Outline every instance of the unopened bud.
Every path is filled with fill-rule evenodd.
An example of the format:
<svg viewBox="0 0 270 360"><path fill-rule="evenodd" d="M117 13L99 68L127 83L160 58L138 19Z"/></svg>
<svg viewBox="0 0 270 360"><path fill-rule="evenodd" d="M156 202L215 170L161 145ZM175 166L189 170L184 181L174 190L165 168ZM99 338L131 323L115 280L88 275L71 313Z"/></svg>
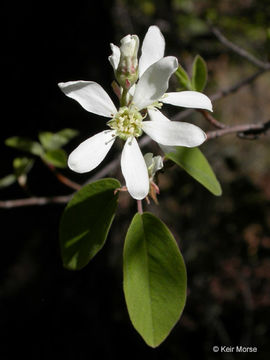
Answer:
<svg viewBox="0 0 270 360"><path fill-rule="evenodd" d="M128 35L121 39L120 54L120 59L116 73L116 77L119 83L123 88L128 89L137 81L138 77L138 60L137 56L139 45L139 39L137 35Z"/></svg>
<svg viewBox="0 0 270 360"><path fill-rule="evenodd" d="M150 181L152 181L157 171L161 170L163 168L163 164L162 157L158 155L158 156L153 157L153 155L152 153L148 153L144 155L144 159L147 167Z"/></svg>

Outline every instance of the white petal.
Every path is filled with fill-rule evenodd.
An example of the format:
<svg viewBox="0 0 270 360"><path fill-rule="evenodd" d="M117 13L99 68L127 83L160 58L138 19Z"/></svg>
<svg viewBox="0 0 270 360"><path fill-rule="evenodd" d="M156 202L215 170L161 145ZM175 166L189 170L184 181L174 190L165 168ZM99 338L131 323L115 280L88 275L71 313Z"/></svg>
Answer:
<svg viewBox="0 0 270 360"><path fill-rule="evenodd" d="M98 84L92 81L69 81L71 82L59 83L58 85L65 95L75 100L86 110L93 113L106 117L112 117L117 111L112 101L109 96L103 88Z"/></svg>
<svg viewBox="0 0 270 360"><path fill-rule="evenodd" d="M137 83L133 99L133 102L138 109L140 110L160 99L168 88L168 82L170 77L176 70L178 66L178 60L174 57L170 56L161 59L150 66L144 73Z"/></svg>
<svg viewBox="0 0 270 360"><path fill-rule="evenodd" d="M164 145L175 146L180 146L193 147L201 145L206 139L206 134L198 127L192 124L183 122L165 121L155 120L157 121L144 121L142 124L142 128L145 133L149 135L152 139L160 144Z"/></svg>
<svg viewBox="0 0 270 360"><path fill-rule="evenodd" d="M146 164L147 170L151 165L152 167L153 161L153 153L147 153L144 155L144 159Z"/></svg>
<svg viewBox="0 0 270 360"><path fill-rule="evenodd" d="M194 108L205 109L213 112L211 100L205 95L202 93L194 91L182 91L180 92L176 92L166 93L164 97L165 98L160 99L161 102L177 106L189 108Z"/></svg>
<svg viewBox="0 0 270 360"><path fill-rule="evenodd" d="M169 119L161 112L157 109L155 108L151 109L148 109L148 113L151 120L154 121L170 121L170 119Z"/></svg>
<svg viewBox="0 0 270 360"><path fill-rule="evenodd" d="M108 58L115 72L117 69L119 64L120 58L120 51L119 47L111 43L110 46L111 46L112 54Z"/></svg>
<svg viewBox="0 0 270 360"><path fill-rule="evenodd" d="M135 199L140 200L144 198L148 195L149 191L149 182L148 171L142 154L137 142L135 138L126 140L122 153L121 160L121 167L123 175L125 179L127 188L131 196Z"/></svg>
<svg viewBox="0 0 270 360"><path fill-rule="evenodd" d="M161 112L158 109L154 108L152 109L148 109L148 113L151 120L154 121L165 121L169 122L170 120ZM164 153L176 152L176 148L173 146L167 146L160 144L159 145L160 147Z"/></svg>
<svg viewBox="0 0 270 360"><path fill-rule="evenodd" d="M149 67L154 63L159 60L164 56L165 46L165 41L163 36L160 30L157 26L150 26L147 32L143 41L141 52L142 50L142 53L139 62L139 76L141 77L145 70Z"/></svg>
<svg viewBox="0 0 270 360"><path fill-rule="evenodd" d="M139 46L139 39L137 35L127 35L123 38L122 38L120 42L121 42L120 52L122 56L127 57L136 57L137 59L137 54Z"/></svg>
<svg viewBox="0 0 270 360"><path fill-rule="evenodd" d="M69 156L68 161L68 165L70 169L76 172L81 173L89 172L98 166L103 160L112 146L116 138L112 136L115 135L115 131L109 131L111 130L101 132L89 138L80 144Z"/></svg>

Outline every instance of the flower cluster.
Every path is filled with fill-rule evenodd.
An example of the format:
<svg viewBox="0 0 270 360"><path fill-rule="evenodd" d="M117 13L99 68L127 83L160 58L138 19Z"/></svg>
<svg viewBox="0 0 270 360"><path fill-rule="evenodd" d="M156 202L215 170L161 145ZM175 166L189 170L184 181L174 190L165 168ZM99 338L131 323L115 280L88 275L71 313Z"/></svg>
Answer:
<svg viewBox="0 0 270 360"><path fill-rule="evenodd" d="M114 71L117 82L114 86L117 90L120 100L120 107L117 109L109 96L100 85L92 81L75 81L59 83L60 89L69 97L77 101L87 111L111 119L106 123L110 129L101 132L89 138L80 144L70 155L68 159L68 166L74 171L80 173L88 172L96 168L104 159L117 137L125 141L121 157L121 167L127 188L132 197L138 200L144 199L148 195L150 183L147 165L138 145L137 138L145 133L158 143L165 152L171 151L174 146L194 147L201 145L206 140L206 134L197 126L184 122L177 122L171 121L159 111L163 104L169 104L189 108L198 108L212 111L212 105L210 99L202 93L194 91L170 92L166 93L170 77L178 69L178 61L176 57L170 56L164 57L165 47L164 37L157 26L150 26L143 41L139 61L137 55L140 41L136 35L128 35L122 39L120 48L115 45L111 44L112 54L109 59Z"/></svg>

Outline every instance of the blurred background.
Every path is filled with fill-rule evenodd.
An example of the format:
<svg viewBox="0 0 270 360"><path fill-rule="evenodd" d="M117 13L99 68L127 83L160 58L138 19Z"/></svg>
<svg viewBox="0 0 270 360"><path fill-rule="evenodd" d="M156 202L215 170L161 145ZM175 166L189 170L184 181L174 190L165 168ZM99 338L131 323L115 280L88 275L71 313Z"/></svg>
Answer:
<svg viewBox="0 0 270 360"><path fill-rule="evenodd" d="M34 359L49 359L55 355L62 359L110 359L143 357L156 360L238 358L268 359L270 353L269 332L270 310L270 158L269 137L263 135L256 140L242 140L234 134L207 141L201 148L215 171L223 189L223 197L215 197L178 168L174 167L159 177L161 192L159 199L160 206L144 207L160 217L175 235L186 262L188 277L188 294L187 303L181 319L165 342L157 349L148 348L133 328L128 318L122 288L122 251L125 232L135 211L135 203L125 194L121 194L119 209L105 247L86 268L78 272L71 272L62 268L58 238L58 225L65 204L6 209L1 208L0 317L0 359L13 359L19 355ZM56 1L45 1L6 2L1 5L1 76L2 102L1 106L2 128L0 135L1 163L0 178L12 172L12 159L20 154L18 150L4 146L4 140L11 136L26 136L36 140L39 131L57 131L68 127L78 129L81 133L65 148L69 152L84 139L104 129L104 120L83 110L78 104L64 96L57 87L58 81L91 80L98 82L111 94L112 69L107 59L111 52L109 43L119 44L120 39L128 33L135 33L142 39L150 25L157 24L166 38L166 54L176 56L184 68L190 73L194 56L200 54L207 63L209 71L205 94L212 95L235 84L259 70L255 66L220 43L207 25L211 21L231 40L263 61L270 61L270 4L268 0L219 1L209 0L198 1L186 0L155 1L149 0L80 1L76 2ZM235 93L214 102L214 116L224 124L259 123L269 120L270 108L270 74L266 72ZM69 195L73 191L57 181L55 177L42 163L37 161L28 177L28 189L36 196ZM211 350L214 345L245 345L259 348L257 354L216 354ZM22 198L26 195L17 183L0 192L1 200ZM186 120L197 124L206 130L214 130L198 113L193 112ZM87 175L81 176L64 169L63 174L81 184L87 179ZM107 164L118 154L116 146L106 159ZM181 109L166 108L168 117ZM118 168L112 176L122 179ZM150 144L145 150L158 150Z"/></svg>

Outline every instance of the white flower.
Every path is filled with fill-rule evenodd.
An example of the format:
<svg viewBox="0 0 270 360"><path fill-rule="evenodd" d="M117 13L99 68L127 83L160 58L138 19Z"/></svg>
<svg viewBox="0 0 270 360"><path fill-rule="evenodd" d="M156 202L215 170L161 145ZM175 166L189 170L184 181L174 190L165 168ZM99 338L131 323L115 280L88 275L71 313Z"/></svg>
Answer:
<svg viewBox="0 0 270 360"><path fill-rule="evenodd" d="M92 81L73 81L59 84L60 89L69 97L79 102L82 107L88 111L111 119L106 123L110 128L91 137L79 145L70 155L68 159L68 166L74 171L82 173L91 171L101 163L112 146L117 136L125 141L121 157L121 169L126 182L127 189L133 198L140 200L146 197L149 191L149 183L148 170L136 139L144 132L160 144L166 146L182 146L193 147L198 146L205 141L207 135L198 127L189 123L169 121L157 108L161 106L160 102L180 106L206 109L212 111L211 102L208 97L198 92L188 91L176 93L165 93L168 87L168 83L171 76L178 68L178 60L173 56L164 57L165 41L159 29L155 26L151 26L146 34L142 47L142 54L139 61L139 71L140 77L137 83L133 88L133 93L129 95L130 102L121 107L117 110L109 96L100 85ZM113 53L109 59L114 69L118 69L121 53L116 46L112 45ZM151 121L144 121L148 111Z"/></svg>

